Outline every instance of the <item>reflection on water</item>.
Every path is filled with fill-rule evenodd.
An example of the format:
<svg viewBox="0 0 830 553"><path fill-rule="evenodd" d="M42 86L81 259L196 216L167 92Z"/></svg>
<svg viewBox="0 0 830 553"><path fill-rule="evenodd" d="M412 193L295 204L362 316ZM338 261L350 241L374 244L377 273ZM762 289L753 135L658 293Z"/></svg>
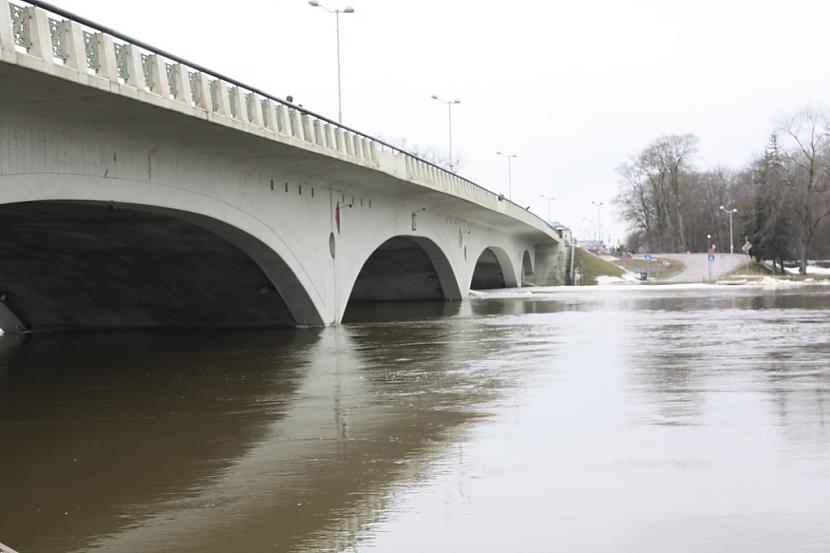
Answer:
<svg viewBox="0 0 830 553"><path fill-rule="evenodd" d="M0 337L0 541L21 551L459 551L825 551L830 549L830 440L827 408L830 390L830 290L820 287L779 291L649 288L637 290L532 292L445 304L352 312L352 320L375 320L315 331L37 335L29 338Z"/></svg>

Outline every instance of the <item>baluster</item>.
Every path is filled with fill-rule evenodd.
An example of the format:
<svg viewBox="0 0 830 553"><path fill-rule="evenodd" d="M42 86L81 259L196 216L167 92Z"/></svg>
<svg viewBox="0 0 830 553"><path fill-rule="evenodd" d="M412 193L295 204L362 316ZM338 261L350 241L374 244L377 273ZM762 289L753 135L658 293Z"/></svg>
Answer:
<svg viewBox="0 0 830 553"><path fill-rule="evenodd" d="M303 139L303 130L301 126L299 118L299 114L297 110L293 108L288 108L289 110L290 131L292 136L301 140Z"/></svg>
<svg viewBox="0 0 830 553"><path fill-rule="evenodd" d="M118 70L116 61L114 44L111 36L101 33L96 45L99 50L99 57L101 65L98 74L108 79L113 82L118 82Z"/></svg>
<svg viewBox="0 0 830 553"><path fill-rule="evenodd" d="M325 123L324 126L324 130L326 147L333 150L336 150L336 145L332 125Z"/></svg>
<svg viewBox="0 0 830 553"><path fill-rule="evenodd" d="M127 44L124 46L127 50L125 55L127 68L127 77L125 83L129 85L143 91L145 87L144 75L140 52L139 48L131 44Z"/></svg>
<svg viewBox="0 0 830 553"><path fill-rule="evenodd" d="M278 132L278 128L276 115L274 102L267 98L261 99L261 105L263 113L263 118L264 126L269 130L274 133Z"/></svg>
<svg viewBox="0 0 830 553"><path fill-rule="evenodd" d="M165 98L169 97L169 88L166 69L164 60L155 54L149 54L146 69L149 73L150 91Z"/></svg>
<svg viewBox="0 0 830 553"><path fill-rule="evenodd" d="M252 92L246 96L246 102L250 107L248 111L249 114L248 121L252 124L258 127L264 127L263 114L256 94Z"/></svg>
<svg viewBox="0 0 830 553"><path fill-rule="evenodd" d="M229 113L232 119L245 120L241 103L240 90L238 86L233 87L228 89L228 93Z"/></svg>
<svg viewBox="0 0 830 553"><path fill-rule="evenodd" d="M362 137L355 134L352 135L354 144L353 149L353 155L362 161L363 159L362 141Z"/></svg>
<svg viewBox="0 0 830 553"><path fill-rule="evenodd" d="M218 79L215 81L217 89L217 97L218 105L214 106L216 113L225 117L231 117L229 89L226 83Z"/></svg>
<svg viewBox="0 0 830 553"><path fill-rule="evenodd" d="M190 77L186 66L179 63L174 65L174 70L176 77L176 90L175 99L187 106L192 106L193 100L190 84Z"/></svg>
<svg viewBox="0 0 830 553"><path fill-rule="evenodd" d="M287 110L288 108L284 105L280 104L276 106L276 115L277 129L279 133L286 135L290 135L290 125L287 119Z"/></svg>
<svg viewBox="0 0 830 553"><path fill-rule="evenodd" d="M371 161L370 144L369 139L363 137L362 140L363 157L365 161Z"/></svg>
<svg viewBox="0 0 830 553"><path fill-rule="evenodd" d="M353 157L355 154L354 150L354 146L353 135L348 132L349 131L344 131L343 134L346 154Z"/></svg>
<svg viewBox="0 0 830 553"><path fill-rule="evenodd" d="M344 133L343 129L339 127L335 127L334 131L335 135L336 149L339 153L343 154L347 154L347 149L345 145L345 140Z"/></svg>
<svg viewBox="0 0 830 553"><path fill-rule="evenodd" d="M28 50L29 54L49 62L53 62L52 47L52 40L49 25L48 15L45 11L39 8L26 8L30 15L29 26L31 45Z"/></svg>
<svg viewBox="0 0 830 553"><path fill-rule="evenodd" d="M313 142L313 133L311 129L309 118L308 114L302 113L300 118L301 118L302 127L303 131L303 137L305 141L309 142Z"/></svg>
<svg viewBox="0 0 830 553"><path fill-rule="evenodd" d="M86 73L87 67L86 55L83 37L83 31L79 24L70 21L68 31L66 35L67 41L66 48L67 58L65 61L65 65L76 69L82 73Z"/></svg>
<svg viewBox="0 0 830 553"><path fill-rule="evenodd" d="M196 77L198 93L196 99L196 103L197 107L209 111L216 111L211 100L210 89L210 82L207 75L202 72L198 72Z"/></svg>
<svg viewBox="0 0 830 553"><path fill-rule="evenodd" d="M320 146L325 146L325 141L322 127L320 119L315 119L313 123L314 131L315 143Z"/></svg>

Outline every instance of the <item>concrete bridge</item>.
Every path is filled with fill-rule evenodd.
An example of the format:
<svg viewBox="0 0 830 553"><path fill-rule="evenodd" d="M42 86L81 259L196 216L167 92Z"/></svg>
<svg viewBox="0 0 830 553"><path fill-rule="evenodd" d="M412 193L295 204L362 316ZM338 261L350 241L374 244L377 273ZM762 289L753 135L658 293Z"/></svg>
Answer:
<svg viewBox="0 0 830 553"><path fill-rule="evenodd" d="M335 122L47 4L0 1L0 327L7 331L108 327L302 325L338 324L350 302L462 300L470 289L561 283L566 249L557 232L537 216L466 179Z"/></svg>

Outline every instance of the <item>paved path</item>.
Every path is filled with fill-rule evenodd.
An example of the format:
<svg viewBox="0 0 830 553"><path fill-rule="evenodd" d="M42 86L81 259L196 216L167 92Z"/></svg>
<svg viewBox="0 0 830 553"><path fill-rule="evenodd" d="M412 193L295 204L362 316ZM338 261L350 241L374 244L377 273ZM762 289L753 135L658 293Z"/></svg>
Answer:
<svg viewBox="0 0 830 553"><path fill-rule="evenodd" d="M700 282L713 281L734 270L746 264L750 259L744 254L716 254L714 262L709 263L707 253L695 253L693 254L651 254L656 258L662 258L680 261L686 266L681 271L660 281L665 282L678 283L685 282Z"/></svg>

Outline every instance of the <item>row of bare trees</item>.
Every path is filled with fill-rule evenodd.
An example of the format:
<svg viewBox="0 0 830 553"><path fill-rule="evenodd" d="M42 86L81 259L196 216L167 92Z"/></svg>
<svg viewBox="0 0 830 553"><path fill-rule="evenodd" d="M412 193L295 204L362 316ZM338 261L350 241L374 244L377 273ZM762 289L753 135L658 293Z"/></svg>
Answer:
<svg viewBox="0 0 830 553"><path fill-rule="evenodd" d="M770 136L766 149L746 166L738 170L730 170L720 167L702 170L694 165L699 140L692 134L663 136L655 140L642 151L618 167L621 185L616 204L632 232L626 240L630 249L664 252L704 251L713 243L722 251L729 251L729 211L734 209L734 243L737 251L747 238L753 246L752 255L760 259L772 259L776 264L797 258L802 273L806 270L807 258L830 258L830 115L816 109L807 108L782 121Z"/></svg>

